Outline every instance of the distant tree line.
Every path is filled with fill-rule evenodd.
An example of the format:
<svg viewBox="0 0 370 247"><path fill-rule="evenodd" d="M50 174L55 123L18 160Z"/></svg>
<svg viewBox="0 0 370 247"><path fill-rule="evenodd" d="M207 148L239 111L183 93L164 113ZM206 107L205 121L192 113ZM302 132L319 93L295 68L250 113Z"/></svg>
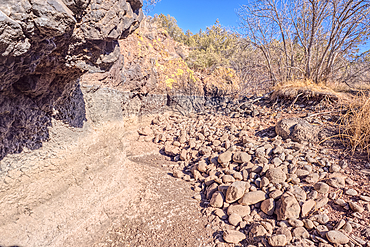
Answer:
<svg viewBox="0 0 370 247"><path fill-rule="evenodd" d="M211 69L222 66L231 68L235 70L246 86L269 87L279 83L300 80L308 80L314 83L327 83L331 82L344 83L351 87L362 84L370 84L370 56L369 51L360 53L359 48L369 39L370 31L370 1L361 0L251 0L238 11L241 26L240 30L230 30L222 26L218 21L212 26L203 31L194 34L189 31L184 32L178 26L175 18L168 15L155 15L151 20L165 29L172 38L190 47L191 51L186 61L192 69L200 70Z"/></svg>

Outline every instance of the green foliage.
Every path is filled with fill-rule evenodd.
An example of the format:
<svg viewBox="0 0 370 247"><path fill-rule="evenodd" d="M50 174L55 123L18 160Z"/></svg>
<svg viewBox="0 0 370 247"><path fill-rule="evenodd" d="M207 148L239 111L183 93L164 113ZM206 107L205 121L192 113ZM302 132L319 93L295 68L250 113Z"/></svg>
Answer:
<svg viewBox="0 0 370 247"><path fill-rule="evenodd" d="M239 35L226 29L227 28L222 27L218 20L216 20L215 24L204 31L200 30L198 33L194 34L188 30L185 34L182 29L178 27L176 19L168 15L166 16L161 14L154 17L154 21L168 32L169 35L175 40L186 45L192 49L187 60L189 67L193 69L201 70L217 66L230 66L230 59L232 59L237 50L239 39Z"/></svg>
<svg viewBox="0 0 370 247"><path fill-rule="evenodd" d="M238 34L232 32L221 26L218 19L215 24L211 27L207 27L206 31L201 31L195 35L187 36L185 44L195 49L189 54L187 61L190 67L200 70L212 67L219 66L223 66L227 67L230 66L230 60L233 56L236 50L239 40Z"/></svg>
<svg viewBox="0 0 370 247"><path fill-rule="evenodd" d="M173 17L169 15L159 14L161 15L155 15L153 19L154 22L161 27L166 30L169 35L176 41L179 42L184 43L185 37L185 35L183 31L177 24L177 20Z"/></svg>

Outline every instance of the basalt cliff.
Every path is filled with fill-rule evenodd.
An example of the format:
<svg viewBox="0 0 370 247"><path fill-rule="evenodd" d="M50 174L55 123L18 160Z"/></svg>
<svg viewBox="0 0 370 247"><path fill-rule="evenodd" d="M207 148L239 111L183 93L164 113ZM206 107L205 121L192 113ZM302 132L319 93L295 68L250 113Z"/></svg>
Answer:
<svg viewBox="0 0 370 247"><path fill-rule="evenodd" d="M82 127L86 112L83 98L79 83L79 79L84 72L98 72L103 73L110 70L113 64L123 60L120 50L118 39L125 38L138 27L143 17L141 0L24 0L18 1L10 0L0 2L0 161L7 153L20 153L24 148L31 149L36 149L42 146L42 142L49 138L48 128L51 124L52 118L64 121L74 127Z"/></svg>

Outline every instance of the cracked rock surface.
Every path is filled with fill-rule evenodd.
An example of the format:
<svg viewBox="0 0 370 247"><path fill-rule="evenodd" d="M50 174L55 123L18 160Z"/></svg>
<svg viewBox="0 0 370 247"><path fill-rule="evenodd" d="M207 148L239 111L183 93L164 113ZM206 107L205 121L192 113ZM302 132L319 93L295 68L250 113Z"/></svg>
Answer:
<svg viewBox="0 0 370 247"><path fill-rule="evenodd" d="M74 127L81 127L85 118L85 109L82 95L77 79L85 72L104 72L109 70L114 63L118 63L124 61L119 52L118 39L125 37L137 28L143 17L141 8L142 0L102 0L81 1L65 0L8 0L0 2L0 152L0 160L8 153L20 153L24 148L35 149L41 147L43 142L50 137L46 127L50 126L52 117L62 120Z"/></svg>

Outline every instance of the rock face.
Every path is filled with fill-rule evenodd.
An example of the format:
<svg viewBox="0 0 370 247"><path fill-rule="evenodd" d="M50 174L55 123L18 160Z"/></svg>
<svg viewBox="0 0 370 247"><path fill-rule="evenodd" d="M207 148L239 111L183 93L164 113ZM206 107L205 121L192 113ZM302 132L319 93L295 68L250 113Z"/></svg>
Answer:
<svg viewBox="0 0 370 247"><path fill-rule="evenodd" d="M18 1L11 0L0 2L0 116L0 160L8 153L14 153L21 152L24 147L31 149L39 148L43 141L49 138L47 127L51 125L51 117L62 120L74 127L81 127L85 118L85 110L82 95L77 79L85 72L105 72L123 63L123 58L120 54L118 39L125 37L137 28L143 17L141 8L142 0L65 1L67 0L31 1L22 0Z"/></svg>
<svg viewBox="0 0 370 247"><path fill-rule="evenodd" d="M275 130L276 134L280 136L284 139L291 139L294 141L299 141L297 142L303 141L318 142L319 140L319 135L320 129L317 127L310 124L306 121L302 119L298 118L287 118L289 119L284 119L278 122L275 128Z"/></svg>

